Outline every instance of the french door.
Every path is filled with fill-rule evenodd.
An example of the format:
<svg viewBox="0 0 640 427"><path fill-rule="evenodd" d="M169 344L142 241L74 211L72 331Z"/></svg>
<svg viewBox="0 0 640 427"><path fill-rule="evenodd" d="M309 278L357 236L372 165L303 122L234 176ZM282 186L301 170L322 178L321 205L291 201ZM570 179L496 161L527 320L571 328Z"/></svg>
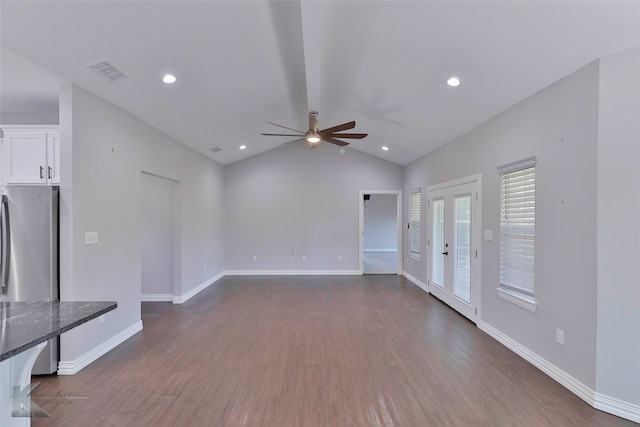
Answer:
<svg viewBox="0 0 640 427"><path fill-rule="evenodd" d="M476 322L479 296L479 232L479 176L429 188L427 193L428 203L428 263L429 292L474 322Z"/></svg>

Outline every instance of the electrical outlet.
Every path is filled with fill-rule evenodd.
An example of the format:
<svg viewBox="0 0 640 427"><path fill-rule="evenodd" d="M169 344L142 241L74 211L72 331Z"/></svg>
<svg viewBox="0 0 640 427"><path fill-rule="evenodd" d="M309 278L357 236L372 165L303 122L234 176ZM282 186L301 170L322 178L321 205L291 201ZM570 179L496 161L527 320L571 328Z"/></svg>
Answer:
<svg viewBox="0 0 640 427"><path fill-rule="evenodd" d="M207 270L207 266L208 265L204 264L203 269L204 272L208 271Z"/></svg>
<svg viewBox="0 0 640 427"><path fill-rule="evenodd" d="M91 245L98 244L99 242L99 235L98 231L94 231L92 232L86 232L85 235L85 245Z"/></svg>
<svg viewBox="0 0 640 427"><path fill-rule="evenodd" d="M292 254L289 258L289 261L292 262L294 261L294 257Z"/></svg>
<svg viewBox="0 0 640 427"><path fill-rule="evenodd" d="M338 255L337 259L340 263L342 260L342 259L341 255Z"/></svg>
<svg viewBox="0 0 640 427"><path fill-rule="evenodd" d="M306 256L303 255L301 259L302 259L303 262L306 262Z"/></svg>
<svg viewBox="0 0 640 427"><path fill-rule="evenodd" d="M257 256L254 255L253 257L253 261L256 262L257 260Z"/></svg>
<svg viewBox="0 0 640 427"><path fill-rule="evenodd" d="M556 329L556 342L561 345L564 345L564 340L565 336L564 335L564 331L560 329Z"/></svg>

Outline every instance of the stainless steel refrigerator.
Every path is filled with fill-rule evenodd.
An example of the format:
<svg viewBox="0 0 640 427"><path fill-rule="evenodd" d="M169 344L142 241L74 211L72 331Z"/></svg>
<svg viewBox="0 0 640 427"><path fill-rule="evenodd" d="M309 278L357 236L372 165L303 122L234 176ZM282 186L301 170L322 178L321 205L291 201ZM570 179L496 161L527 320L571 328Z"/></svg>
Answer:
<svg viewBox="0 0 640 427"><path fill-rule="evenodd" d="M0 301L20 302L33 301L54 301L59 299L59 242L59 187L31 186L5 186L0 188L1 207L0 212L0 278L1 284ZM37 359L32 372L35 375L56 373L59 358L58 351L58 338L50 340Z"/></svg>

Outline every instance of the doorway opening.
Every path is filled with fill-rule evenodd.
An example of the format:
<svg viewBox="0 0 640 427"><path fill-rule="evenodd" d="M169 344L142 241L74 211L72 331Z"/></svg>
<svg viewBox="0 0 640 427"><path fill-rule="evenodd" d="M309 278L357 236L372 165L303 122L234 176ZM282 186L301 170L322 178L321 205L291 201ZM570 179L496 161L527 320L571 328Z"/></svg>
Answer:
<svg viewBox="0 0 640 427"><path fill-rule="evenodd" d="M477 323L479 303L480 267L480 174L430 187L427 190L428 219L427 226L427 261L428 291L473 322Z"/></svg>
<svg viewBox="0 0 640 427"><path fill-rule="evenodd" d="M402 242L401 238L402 204L402 192L398 190L375 190L367 191L361 190L359 196L360 219L359 260L359 274L402 274Z"/></svg>
<svg viewBox="0 0 640 427"><path fill-rule="evenodd" d="M173 302L175 296L180 296L180 256L179 211L179 182L163 177L144 172L141 175L141 302Z"/></svg>

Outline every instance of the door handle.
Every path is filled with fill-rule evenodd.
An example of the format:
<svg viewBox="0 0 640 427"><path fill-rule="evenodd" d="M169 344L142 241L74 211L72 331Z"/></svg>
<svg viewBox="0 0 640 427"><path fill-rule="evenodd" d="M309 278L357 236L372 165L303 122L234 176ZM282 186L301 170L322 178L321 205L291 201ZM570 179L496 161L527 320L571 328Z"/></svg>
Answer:
<svg viewBox="0 0 640 427"><path fill-rule="evenodd" d="M1 293L6 295L8 288L10 252L9 218L8 199L6 195L1 195L0 222L0 269Z"/></svg>
<svg viewBox="0 0 640 427"><path fill-rule="evenodd" d="M48 169L48 178L51 179L52 179L52 167L49 166Z"/></svg>
<svg viewBox="0 0 640 427"><path fill-rule="evenodd" d="M44 167L42 166L40 166L40 179L44 179Z"/></svg>
<svg viewBox="0 0 640 427"><path fill-rule="evenodd" d="M441 254L448 256L448 247L448 243L445 243L445 247L447 250L445 252L441 252Z"/></svg>

